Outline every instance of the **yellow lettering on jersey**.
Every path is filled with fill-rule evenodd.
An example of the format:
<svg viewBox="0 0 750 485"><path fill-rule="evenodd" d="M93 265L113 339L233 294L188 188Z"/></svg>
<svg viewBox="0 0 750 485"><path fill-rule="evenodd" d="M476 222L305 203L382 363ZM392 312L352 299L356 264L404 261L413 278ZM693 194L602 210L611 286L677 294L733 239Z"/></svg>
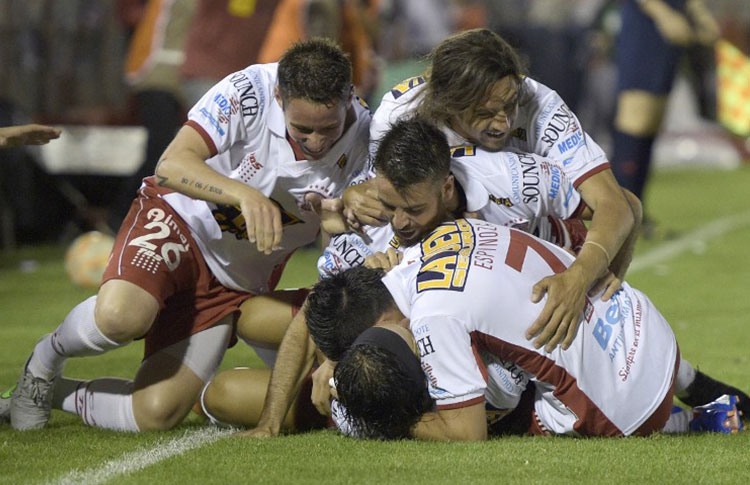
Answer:
<svg viewBox="0 0 750 485"><path fill-rule="evenodd" d="M445 223L434 230L421 245L422 253L422 265L417 276L417 292L438 289L461 291L466 283L470 266L470 258L475 246L475 240L473 228L466 220L460 219L453 222Z"/></svg>
<svg viewBox="0 0 750 485"><path fill-rule="evenodd" d="M417 76L405 80L395 86L391 89L391 93L395 99L396 99L407 92L411 89L424 83L425 79L421 76Z"/></svg>
<svg viewBox="0 0 750 485"><path fill-rule="evenodd" d="M458 158L468 156L474 156L476 148L474 145L465 145L461 146L455 146L450 148L451 153L451 157Z"/></svg>

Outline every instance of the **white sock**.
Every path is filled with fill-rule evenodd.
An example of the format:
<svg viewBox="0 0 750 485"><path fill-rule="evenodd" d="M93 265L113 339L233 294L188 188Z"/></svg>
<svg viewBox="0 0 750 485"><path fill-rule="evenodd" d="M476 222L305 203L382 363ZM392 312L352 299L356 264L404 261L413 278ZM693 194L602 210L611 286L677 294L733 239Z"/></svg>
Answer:
<svg viewBox="0 0 750 485"><path fill-rule="evenodd" d="M695 379L696 371L690 362L681 357L679 368L676 378L675 389L675 394L679 397L685 395L685 391Z"/></svg>
<svg viewBox="0 0 750 485"><path fill-rule="evenodd" d="M96 325L94 314L96 302L96 296L92 296L75 307L53 333L44 337L38 342L28 363L28 368L33 376L50 380L61 373L65 360L69 357L87 356L100 354L123 345L113 341L103 335Z"/></svg>
<svg viewBox="0 0 750 485"><path fill-rule="evenodd" d="M675 407L666 424L662 430L663 433L680 434L689 433L689 423L693 416L693 411L690 409L681 409L677 410Z"/></svg>
<svg viewBox="0 0 750 485"><path fill-rule="evenodd" d="M118 431L133 432L140 431L134 417L132 400L133 388L133 382L129 380L110 378L103 378L90 381L84 381L60 377L55 384L52 403L53 408L62 410L80 416L84 423L91 426Z"/></svg>

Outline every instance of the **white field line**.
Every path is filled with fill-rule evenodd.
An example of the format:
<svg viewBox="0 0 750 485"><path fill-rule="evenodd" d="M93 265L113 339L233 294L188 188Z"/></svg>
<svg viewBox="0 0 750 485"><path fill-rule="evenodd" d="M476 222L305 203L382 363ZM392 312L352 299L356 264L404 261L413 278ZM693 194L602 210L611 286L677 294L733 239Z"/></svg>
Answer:
<svg viewBox="0 0 750 485"><path fill-rule="evenodd" d="M82 471L74 470L49 483L60 484L76 484L87 485L100 484L122 475L134 472L190 450L199 448L235 432L235 429L221 429L213 427L207 427L192 431L187 431L184 435L165 442L158 443L151 448L124 454L120 458L109 461L98 467Z"/></svg>
<svg viewBox="0 0 750 485"><path fill-rule="evenodd" d="M728 232L750 224L750 212L720 218L704 225L686 234L675 240L662 244L639 256L634 258L628 270L628 274L648 268L672 258L679 254L697 246L703 245L711 239L719 237Z"/></svg>

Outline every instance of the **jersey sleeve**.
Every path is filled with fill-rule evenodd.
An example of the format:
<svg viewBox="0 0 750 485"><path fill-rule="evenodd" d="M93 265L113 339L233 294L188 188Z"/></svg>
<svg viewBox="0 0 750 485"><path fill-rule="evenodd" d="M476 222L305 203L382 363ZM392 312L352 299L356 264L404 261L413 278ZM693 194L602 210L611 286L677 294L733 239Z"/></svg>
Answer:
<svg viewBox="0 0 750 485"><path fill-rule="evenodd" d="M189 112L187 124L197 130L211 150L211 156L227 151L236 142L253 137L254 133L262 124L259 120L263 113L265 108L264 104L269 94L265 90L259 74L249 68L248 69L231 74L211 88L196 104Z"/></svg>
<svg viewBox="0 0 750 485"><path fill-rule="evenodd" d="M428 377L430 395L436 402L438 410L452 409L470 406L484 401L484 393L487 386L485 376L485 368L472 344L470 334L462 322L451 316L432 316L411 320L411 330L414 335L420 352L423 369Z"/></svg>
<svg viewBox="0 0 750 485"><path fill-rule="evenodd" d="M591 176L610 167L605 153L582 128L580 122L572 111L554 91L549 91L541 108L539 117L535 120L534 127L536 134L536 145L533 151L558 163L576 187Z"/></svg>

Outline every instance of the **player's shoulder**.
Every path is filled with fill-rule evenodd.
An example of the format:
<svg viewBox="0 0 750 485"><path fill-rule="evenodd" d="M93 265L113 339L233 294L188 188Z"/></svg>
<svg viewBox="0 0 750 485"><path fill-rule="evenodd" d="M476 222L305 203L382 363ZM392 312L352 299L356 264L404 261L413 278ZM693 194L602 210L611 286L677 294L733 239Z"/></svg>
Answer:
<svg viewBox="0 0 750 485"><path fill-rule="evenodd" d="M227 100L234 109L238 109L243 117L253 117L262 116L267 110L273 99L274 90L276 83L277 63L252 65L228 75L220 82L221 90L228 96Z"/></svg>
<svg viewBox="0 0 750 485"><path fill-rule="evenodd" d="M426 84L425 78L421 76L415 76L407 79L397 84L384 94L378 107L373 116L376 121L389 124L394 122L406 113L415 109Z"/></svg>

